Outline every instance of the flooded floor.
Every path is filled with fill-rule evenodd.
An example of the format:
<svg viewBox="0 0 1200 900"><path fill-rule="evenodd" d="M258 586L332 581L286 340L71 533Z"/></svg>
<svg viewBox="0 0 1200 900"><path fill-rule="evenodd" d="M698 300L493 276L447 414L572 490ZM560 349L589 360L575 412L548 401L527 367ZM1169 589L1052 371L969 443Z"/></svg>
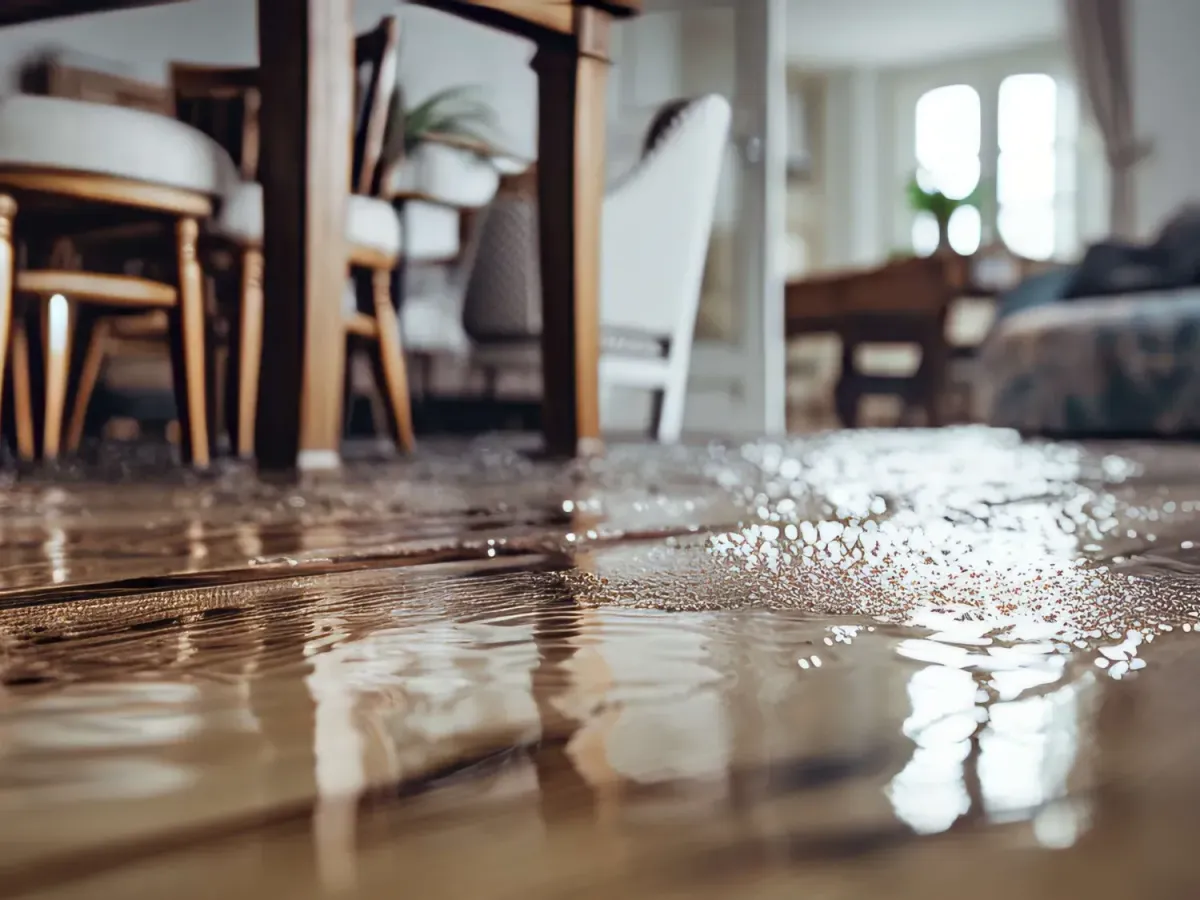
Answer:
<svg viewBox="0 0 1200 900"><path fill-rule="evenodd" d="M615 447L602 459L562 467L486 443L289 483L263 483L241 469L203 477L150 475L138 465L23 475L0 486L0 897L451 897L1192 898L1200 895L1200 869L1191 853L1200 809L1200 446L1033 444L1006 432L969 429L831 433L802 440L686 448Z"/></svg>

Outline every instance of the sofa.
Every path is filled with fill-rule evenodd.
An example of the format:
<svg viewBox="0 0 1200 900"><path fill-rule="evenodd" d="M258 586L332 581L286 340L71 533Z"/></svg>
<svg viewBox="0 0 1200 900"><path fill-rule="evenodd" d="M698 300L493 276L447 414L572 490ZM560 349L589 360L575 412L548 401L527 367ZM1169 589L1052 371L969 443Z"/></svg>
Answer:
<svg viewBox="0 0 1200 900"><path fill-rule="evenodd" d="M1166 224L1155 241L1142 246L1108 242L1092 246L1079 265L1059 268L1028 280L1002 298L996 321L980 352L976 417L990 424L1048 436L1091 437L1174 437L1200 434L1200 208L1187 205Z"/></svg>

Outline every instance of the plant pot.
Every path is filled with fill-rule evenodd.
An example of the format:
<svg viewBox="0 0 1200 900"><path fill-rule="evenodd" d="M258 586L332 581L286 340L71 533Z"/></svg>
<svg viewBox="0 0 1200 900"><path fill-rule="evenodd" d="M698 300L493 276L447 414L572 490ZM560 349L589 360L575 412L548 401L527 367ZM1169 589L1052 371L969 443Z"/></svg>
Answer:
<svg viewBox="0 0 1200 900"><path fill-rule="evenodd" d="M469 150L430 141L416 147L400 166L394 188L401 191L420 193L445 204L460 207L479 207L489 202L497 188L499 174L490 161Z"/></svg>

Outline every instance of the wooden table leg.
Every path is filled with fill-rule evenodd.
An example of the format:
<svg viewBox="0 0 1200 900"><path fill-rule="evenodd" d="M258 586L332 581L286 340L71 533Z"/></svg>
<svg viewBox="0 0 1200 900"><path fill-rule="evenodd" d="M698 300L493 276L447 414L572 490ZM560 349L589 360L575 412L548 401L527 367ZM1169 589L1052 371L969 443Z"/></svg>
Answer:
<svg viewBox="0 0 1200 900"><path fill-rule="evenodd" d="M338 465L342 425L342 392L345 357L342 300L348 273L344 220L350 183L353 106L352 0L258 0L262 103L261 175L264 197L263 345L255 449L261 468L330 467Z"/></svg>
<svg viewBox="0 0 1200 900"><path fill-rule="evenodd" d="M601 10L580 7L575 11L577 40L546 38L533 61L539 77L539 121L538 174L543 321L542 347L544 396L543 424L547 451L567 456L599 447L599 330L600 220L604 195L606 96L610 16Z"/></svg>

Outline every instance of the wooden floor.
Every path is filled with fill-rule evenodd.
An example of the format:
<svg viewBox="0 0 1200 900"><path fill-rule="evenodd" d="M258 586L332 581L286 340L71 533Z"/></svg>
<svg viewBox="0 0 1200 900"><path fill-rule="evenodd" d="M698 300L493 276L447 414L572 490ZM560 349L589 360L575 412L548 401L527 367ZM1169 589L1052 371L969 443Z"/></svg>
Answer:
<svg viewBox="0 0 1200 900"><path fill-rule="evenodd" d="M800 441L678 449L613 447L606 458L565 467L531 460L507 445L455 445L406 462L357 462L338 474L267 484L236 468L197 478L138 461L10 476L0 488L0 897L758 897L1187 898L1200 896L1192 839L1200 819L1200 552L1200 447L1039 445L986 429L823 434Z"/></svg>

